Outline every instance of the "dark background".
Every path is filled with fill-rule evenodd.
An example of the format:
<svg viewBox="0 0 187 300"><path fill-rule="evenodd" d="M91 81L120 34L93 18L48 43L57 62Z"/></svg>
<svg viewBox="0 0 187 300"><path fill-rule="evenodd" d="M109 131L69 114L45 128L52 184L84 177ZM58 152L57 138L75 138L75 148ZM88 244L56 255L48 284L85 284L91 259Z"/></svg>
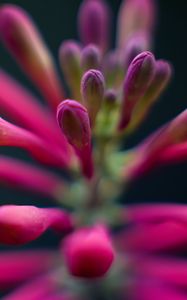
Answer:
<svg viewBox="0 0 187 300"><path fill-rule="evenodd" d="M187 63L186 59L187 47L187 6L186 1L165 0L161 0L156 3L158 3L158 13L159 17L155 35L155 45L154 52L157 58L164 58L172 62L174 69L174 77L169 87L162 97L160 101L154 108L151 114L137 133L129 140L129 145L134 145L159 126L187 107L187 82L186 75ZM57 61L58 48L62 40L67 39L77 38L76 21L76 17L79 5L81 0L55 0L51 1L43 0L26 0L10 1L19 5L26 9L33 17L43 34ZM126 197L126 201L130 202L139 201L149 202L153 201L182 202L187 202L187 163L176 166L165 167L155 171L137 182L129 190ZM18 79L37 94L37 92L25 77L5 50L0 45L0 66ZM16 197L18 203L29 203L33 202L35 204L42 203L43 199L20 192L15 193L5 188L1 187L1 203L13 202ZM119 0L108 0L113 12L113 44L114 38L117 11L121 1ZM29 158L21 150L10 150L6 148L1 150L1 153L6 153L11 154L16 151L16 156ZM46 198L44 203L50 203ZM6 1L1 1L0 3L9 3Z"/></svg>

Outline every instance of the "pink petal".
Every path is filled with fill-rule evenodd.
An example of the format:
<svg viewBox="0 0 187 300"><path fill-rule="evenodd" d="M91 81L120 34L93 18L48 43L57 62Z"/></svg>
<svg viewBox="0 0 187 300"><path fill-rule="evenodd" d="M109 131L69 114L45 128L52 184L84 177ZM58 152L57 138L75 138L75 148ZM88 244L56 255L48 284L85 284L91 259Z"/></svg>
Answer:
<svg viewBox="0 0 187 300"><path fill-rule="evenodd" d="M134 205L130 206L124 210L124 218L126 218L127 217L129 222L155 222L172 221L170 220L175 221L187 223L187 206L185 205L162 204L161 204L142 204L138 205Z"/></svg>
<svg viewBox="0 0 187 300"><path fill-rule="evenodd" d="M33 251L1 252L0 255L0 264L1 268L0 277L0 289L3 290L11 287L17 284L32 278L33 277L40 274L40 273L48 271L55 263L57 260L56 252L55 254L53 251L35 250L37 251Z"/></svg>
<svg viewBox="0 0 187 300"><path fill-rule="evenodd" d="M0 207L0 243L10 245L20 245L28 243L36 239L42 235L48 228L52 228L61 232L65 232L70 231L73 225L71 219L69 215L63 211L59 209L55 209L51 208L43 209L32 206L23 206L9 205L5 205Z"/></svg>
<svg viewBox="0 0 187 300"><path fill-rule="evenodd" d="M175 145L173 145L165 149L160 153L159 154L157 159L158 159L159 164L164 165L162 164L167 164L180 163L187 160L187 142L185 142Z"/></svg>
<svg viewBox="0 0 187 300"><path fill-rule="evenodd" d="M62 167L67 166L68 163L66 155L54 145L52 145L44 141L37 136L30 132L26 130L16 126L8 122L1 118L0 119L0 146L10 146L19 147L28 150L34 157L35 158L42 162L42 163L52 165L58 167Z"/></svg>
<svg viewBox="0 0 187 300"><path fill-rule="evenodd" d="M50 141L57 143L61 147L62 151L67 152L67 143L65 139L60 132L55 120L48 110L40 105L39 100L35 98L32 94L2 70L0 70L0 109L7 115L11 117L22 126L27 128L34 132L40 136Z"/></svg>
<svg viewBox="0 0 187 300"><path fill-rule="evenodd" d="M130 299L135 300L187 300L187 294L170 286L165 285L161 282L155 282L150 280L144 281L140 279L136 286L135 284L132 290L132 294Z"/></svg>
<svg viewBox="0 0 187 300"><path fill-rule="evenodd" d="M48 171L44 170L38 168L28 164L21 161L10 158L4 156L0 156L0 182L4 183L8 183L8 185L13 186L19 187L21 189L27 189L32 192L39 193L43 195L48 196L55 198L59 192L63 192L64 186L62 179L56 175Z"/></svg>
<svg viewBox="0 0 187 300"><path fill-rule="evenodd" d="M4 300L43 300L53 293L58 289L58 279L53 276L49 274L49 275L44 276L37 279L28 283L17 289L11 293L7 296L4 297Z"/></svg>
<svg viewBox="0 0 187 300"><path fill-rule="evenodd" d="M187 261L185 260L178 259L160 258L150 257L146 256L145 258L138 259L134 264L133 268L135 271L139 276L143 276L149 278L151 277L173 285L175 285L179 287L186 288L187 286Z"/></svg>
<svg viewBox="0 0 187 300"><path fill-rule="evenodd" d="M127 231L122 235L121 234L119 243L121 243L123 248L129 251L142 252L150 252L172 250L181 249L186 248L187 244L187 225L180 222L169 221L154 225L148 225L144 224L135 226Z"/></svg>
<svg viewBox="0 0 187 300"><path fill-rule="evenodd" d="M62 99L63 94L61 86L55 68L53 60L43 40L29 15L21 8L18 6L9 4L1 6L0 13L0 35L1 39L10 52L15 58L19 65L35 84L47 100L54 109Z"/></svg>

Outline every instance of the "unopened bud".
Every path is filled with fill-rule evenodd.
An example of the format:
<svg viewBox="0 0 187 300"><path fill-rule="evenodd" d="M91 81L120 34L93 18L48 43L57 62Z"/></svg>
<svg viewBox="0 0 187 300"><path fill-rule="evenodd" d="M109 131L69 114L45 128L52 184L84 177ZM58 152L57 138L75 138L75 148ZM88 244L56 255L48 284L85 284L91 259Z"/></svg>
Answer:
<svg viewBox="0 0 187 300"><path fill-rule="evenodd" d="M126 44L127 41L131 35L137 32L141 31L145 32L149 36L151 35L155 22L156 6L155 8L154 0L123 0L119 11L118 22L118 30L117 43L120 48L122 48L127 45Z"/></svg>
<svg viewBox="0 0 187 300"><path fill-rule="evenodd" d="M123 81L124 75L124 67L122 63L121 57L118 52L113 52L110 52L106 55L105 55L103 63L103 71L106 82L106 86L109 88L119 88L121 85Z"/></svg>
<svg viewBox="0 0 187 300"><path fill-rule="evenodd" d="M84 105L87 107L92 126L94 126L96 118L97 115L101 107L102 102L103 100L105 85L105 81L103 76L101 72L97 70L88 70L84 75L82 79L81 86L81 91Z"/></svg>
<svg viewBox="0 0 187 300"><path fill-rule="evenodd" d="M84 48L82 52L81 63L82 67L84 71L88 71L90 69L98 69L100 68L101 60L101 54L99 48L92 44L90 44Z"/></svg>
<svg viewBox="0 0 187 300"><path fill-rule="evenodd" d="M91 279L102 277L108 272L111 266L114 259L114 250L108 234L104 228L98 226L93 228L83 228L78 230L67 238L63 244L62 249L65 257L65 261L67 265L69 272L74 276L82 278L93 278Z"/></svg>
<svg viewBox="0 0 187 300"><path fill-rule="evenodd" d="M153 78L155 73L155 60L153 54L149 52L143 52L136 57L129 66L125 80L123 90L123 96L120 121L118 127L119 130L123 130L129 123L135 106L138 102L145 94Z"/></svg>
<svg viewBox="0 0 187 300"><path fill-rule="evenodd" d="M62 70L69 88L72 95L76 100L80 100L80 90L81 72L82 74L81 67L81 48L79 44L77 42L70 40L71 41L66 41L61 44L59 52L59 58Z"/></svg>
<svg viewBox="0 0 187 300"><path fill-rule="evenodd" d="M57 114L57 120L60 127L62 131L66 137L69 143L71 144L79 158L81 162L83 174L88 178L91 178L93 174L93 165L91 153L91 133L89 117L86 108L80 104L76 101L72 100L67 100L62 102L58 107Z"/></svg>
<svg viewBox="0 0 187 300"><path fill-rule="evenodd" d="M90 44L94 44L99 47L99 49L103 52L105 52L108 47L109 42L110 30L110 12L108 6L104 0L84 0L80 8L79 13L79 17L78 21L80 37L81 37L81 41L86 45Z"/></svg>

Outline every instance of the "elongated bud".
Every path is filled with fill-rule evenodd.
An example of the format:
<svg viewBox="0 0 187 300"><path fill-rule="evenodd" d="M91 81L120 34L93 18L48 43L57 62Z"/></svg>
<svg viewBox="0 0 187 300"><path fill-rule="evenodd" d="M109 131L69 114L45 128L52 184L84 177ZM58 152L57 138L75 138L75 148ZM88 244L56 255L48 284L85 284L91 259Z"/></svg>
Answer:
<svg viewBox="0 0 187 300"><path fill-rule="evenodd" d="M97 115L101 107L102 102L103 100L105 85L105 81L103 76L101 72L97 70L88 70L84 75L82 79L81 86L81 91L84 105L86 106L88 111L91 123L91 126L94 126L96 118Z"/></svg>
<svg viewBox="0 0 187 300"><path fill-rule="evenodd" d="M134 58L139 54L145 51L150 50L149 39L146 33L144 32L138 32L131 36L130 37L127 41L126 47L125 47L123 55L124 67L126 71L127 69Z"/></svg>
<svg viewBox="0 0 187 300"><path fill-rule="evenodd" d="M134 59L130 65L125 79L123 90L123 96L120 121L118 127L119 130L123 130L129 123L131 119L132 113L136 104L146 92L153 78L155 71L155 60L153 54L149 52L143 52Z"/></svg>
<svg viewBox="0 0 187 300"><path fill-rule="evenodd" d="M105 108L109 109L107 110L112 110L116 105L117 98L117 94L115 90L110 89L106 91L104 97L104 102Z"/></svg>
<svg viewBox="0 0 187 300"><path fill-rule="evenodd" d="M117 44L119 48L123 48L126 44L127 41L130 36L131 35L139 31L145 32L149 37L151 34L154 26L156 9L154 4L154 0L123 0L119 11L118 22L118 27Z"/></svg>
<svg viewBox="0 0 187 300"><path fill-rule="evenodd" d="M81 162L83 174L88 178L91 178L93 174L93 166L91 150L91 133L89 117L86 108L80 104L76 101L72 100L67 100L62 102L58 107L57 114L57 120L60 127L62 131L66 137L68 141L73 147Z"/></svg>
<svg viewBox="0 0 187 300"><path fill-rule="evenodd" d="M24 71L32 80L44 96L48 101L55 109L63 95L62 94L61 86L56 72L53 60L40 34L35 26L32 21L29 15L21 8L15 5L8 5L10 4L1 6L0 11L0 38L11 53L14 56L18 63Z"/></svg>
<svg viewBox="0 0 187 300"><path fill-rule="evenodd" d="M108 6L104 0L84 0L81 6L79 11L78 22L80 37L82 42L86 45L90 44L94 44L99 47L99 49L104 53L107 49L109 44L110 28L110 12Z"/></svg>
<svg viewBox="0 0 187 300"><path fill-rule="evenodd" d="M86 278L96 278L104 276L109 270L114 259L114 251L108 234L105 229L99 226L96 226L92 228L83 228L78 230L66 239L62 245L62 249L69 272L73 275L77 277Z"/></svg>
<svg viewBox="0 0 187 300"><path fill-rule="evenodd" d="M84 71L88 71L90 69L100 69L101 61L101 53L99 49L99 48L92 44L90 44L83 49L81 59L81 65Z"/></svg>
<svg viewBox="0 0 187 300"><path fill-rule="evenodd" d="M59 58L62 70L72 95L75 99L80 100L80 90L81 72L82 74L81 67L81 47L76 41L70 40L62 43L60 47L59 54Z"/></svg>
<svg viewBox="0 0 187 300"><path fill-rule="evenodd" d="M171 65L167 62L163 60L159 60L157 61L156 62L156 68L154 77L150 85L145 94L139 102L135 108L133 116L132 123L130 126L130 130L131 130L137 127L145 118L154 104L159 98L159 97L166 87L167 87L172 75L172 69Z"/></svg>

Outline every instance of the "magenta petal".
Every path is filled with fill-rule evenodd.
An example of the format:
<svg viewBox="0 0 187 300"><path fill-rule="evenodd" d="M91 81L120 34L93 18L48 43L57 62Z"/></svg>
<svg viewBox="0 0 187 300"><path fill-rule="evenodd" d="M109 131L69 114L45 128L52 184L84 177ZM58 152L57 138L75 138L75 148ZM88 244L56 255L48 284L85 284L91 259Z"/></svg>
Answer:
<svg viewBox="0 0 187 300"><path fill-rule="evenodd" d="M162 222L167 220L170 221L187 222L187 206L185 205L163 204L142 204L138 205L134 205L130 206L124 210L124 218L126 218L127 217L129 222L152 222L150 223L158 222Z"/></svg>
<svg viewBox="0 0 187 300"><path fill-rule="evenodd" d="M169 250L181 249L187 247L187 223L185 224L181 222L168 221L154 225L142 224L130 229L120 237L120 242L124 248L129 251L142 252L151 252Z"/></svg>
<svg viewBox="0 0 187 300"><path fill-rule="evenodd" d="M61 87L55 68L53 60L43 40L29 15L21 8L18 6L9 4L1 6L0 13L0 35L1 39L5 45L11 53L15 58L18 63L25 72L32 80L54 109L62 99L62 91Z"/></svg>
<svg viewBox="0 0 187 300"><path fill-rule="evenodd" d="M10 245L20 245L28 243L36 239L44 233L48 228L52 228L61 232L65 232L70 231L73 225L72 221L69 215L63 211L58 209L43 209L32 206L23 206L9 205L5 205L0 207L0 243Z"/></svg>
<svg viewBox="0 0 187 300"><path fill-rule="evenodd" d="M146 278L152 277L158 280L180 287L186 288L187 286L187 263L186 261L181 259L161 258L152 257L146 256L144 259L144 257L137 260L133 266L134 269L136 273L140 276L148 277Z"/></svg>
<svg viewBox="0 0 187 300"><path fill-rule="evenodd" d="M43 276L26 284L25 284L11 293L9 295L4 297L4 300L40 300L45 299L50 295L58 290L58 284L56 278L50 274L49 275Z"/></svg>
<svg viewBox="0 0 187 300"><path fill-rule="evenodd" d="M64 137L60 134L59 129L52 115L47 109L39 104L39 100L35 98L32 94L2 70L0 70L0 108L8 117L12 118L22 126L27 128L34 132L40 136L50 141L50 142L57 143L68 156L67 150L68 146L67 145Z"/></svg>
<svg viewBox="0 0 187 300"><path fill-rule="evenodd" d="M0 182L8 184L8 185L17 187L21 189L26 189L32 192L39 193L43 195L52 197L53 199L57 195L58 191L62 192L64 184L61 178L51 172L44 170L38 168L18 160L10 158L4 156L0 156Z"/></svg>
<svg viewBox="0 0 187 300"><path fill-rule="evenodd" d="M164 283L159 281L155 281L151 279L144 280L143 281L141 277L138 282L133 285L131 298L129 299L136 300L162 300L160 299L167 300L185 300L187 299L187 295L185 292L175 288L169 285L164 284Z"/></svg>
<svg viewBox="0 0 187 300"><path fill-rule="evenodd" d="M20 283L49 270L55 263L57 259L56 255L53 251L37 250L33 251L1 252L0 255L0 264L1 268L0 277L0 291L14 286L19 283Z"/></svg>
<svg viewBox="0 0 187 300"><path fill-rule="evenodd" d="M52 145L44 141L34 134L26 130L12 124L8 122L1 118L0 119L0 146L10 146L19 147L24 149L28 151L37 159L43 163L51 165L58 167L62 167L67 166L68 162L67 157L61 150L54 145Z"/></svg>

